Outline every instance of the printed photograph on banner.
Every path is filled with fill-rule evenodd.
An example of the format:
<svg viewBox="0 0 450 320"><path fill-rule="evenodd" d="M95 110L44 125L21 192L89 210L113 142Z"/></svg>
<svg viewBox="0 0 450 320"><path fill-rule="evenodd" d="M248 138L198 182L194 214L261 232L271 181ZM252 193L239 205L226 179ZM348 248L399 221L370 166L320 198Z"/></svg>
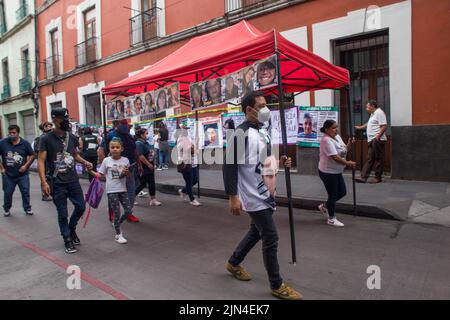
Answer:
<svg viewBox="0 0 450 320"><path fill-rule="evenodd" d="M253 65L243 69L242 74L242 97L248 94L249 93L254 91L255 85L255 76L256 72L254 67Z"/></svg>
<svg viewBox="0 0 450 320"><path fill-rule="evenodd" d="M222 92L222 82L221 78L217 78L215 79L211 79L204 82L203 85L204 103L205 107L216 105L223 103Z"/></svg>
<svg viewBox="0 0 450 320"><path fill-rule="evenodd" d="M235 103L240 103L240 98L242 94L242 71L234 73L230 74L222 78L222 93L223 101Z"/></svg>
<svg viewBox="0 0 450 320"><path fill-rule="evenodd" d="M299 116L298 120L299 124L298 128L298 145L301 147L313 147L317 148L320 147L320 141L323 135L320 130L326 120L331 120L338 121L338 107L331 106L327 107L299 107Z"/></svg>
<svg viewBox="0 0 450 320"><path fill-rule="evenodd" d="M316 140L318 137L318 112L314 111L306 111L302 110L299 114L299 125L298 136L299 138L310 139Z"/></svg>
<svg viewBox="0 0 450 320"><path fill-rule="evenodd" d="M140 116L144 114L145 114L144 106L144 102L141 96L139 95L137 95L131 98L133 104L135 117L136 116Z"/></svg>
<svg viewBox="0 0 450 320"><path fill-rule="evenodd" d="M125 118L129 118L135 116L134 109L133 98L129 97L124 100L125 106Z"/></svg>
<svg viewBox="0 0 450 320"><path fill-rule="evenodd" d="M191 84L190 88L191 108L193 110L195 110L204 107L203 88L203 84L204 83L201 82L197 83Z"/></svg>
<svg viewBox="0 0 450 320"><path fill-rule="evenodd" d="M107 112L107 119L109 120L113 120L118 118L118 115L117 115L115 102L109 101L111 102L107 102L106 106Z"/></svg>
<svg viewBox="0 0 450 320"><path fill-rule="evenodd" d="M175 108L180 106L180 96L179 83L176 83L168 87L167 91L168 95L168 108Z"/></svg>
<svg viewBox="0 0 450 320"><path fill-rule="evenodd" d="M200 125L199 131L200 147L203 148L221 148L223 145L223 136L222 131L221 116L215 117L202 119Z"/></svg>
<svg viewBox="0 0 450 320"><path fill-rule="evenodd" d="M164 110L168 109L168 100L167 89L165 88L163 89L162 89L155 91L155 95L156 111L159 112L166 111Z"/></svg>
<svg viewBox="0 0 450 320"><path fill-rule="evenodd" d="M156 111L155 108L154 97L154 93L153 91L151 92L146 92L146 93L142 95L143 99L144 114L146 115L157 112Z"/></svg>
<svg viewBox="0 0 450 320"><path fill-rule="evenodd" d="M223 137L224 145L226 145L226 136L227 130L234 130L246 120L245 114L240 112L238 113L233 113L223 114L222 117L222 123Z"/></svg>
<svg viewBox="0 0 450 320"><path fill-rule="evenodd" d="M165 119L164 122L168 130L169 134L169 139L168 141L170 145L175 145L176 143L176 135L175 137L177 126L177 119L173 118L168 118L170 119Z"/></svg>
<svg viewBox="0 0 450 320"><path fill-rule="evenodd" d="M116 113L118 114L118 118L116 119L124 119L125 117L125 106L123 101L121 100L117 100L115 101L116 109Z"/></svg>
<svg viewBox="0 0 450 320"><path fill-rule="evenodd" d="M276 65L276 57L275 55L266 59L259 61L254 65L256 66L255 83L254 90L259 90L271 87L278 85L277 69Z"/></svg>

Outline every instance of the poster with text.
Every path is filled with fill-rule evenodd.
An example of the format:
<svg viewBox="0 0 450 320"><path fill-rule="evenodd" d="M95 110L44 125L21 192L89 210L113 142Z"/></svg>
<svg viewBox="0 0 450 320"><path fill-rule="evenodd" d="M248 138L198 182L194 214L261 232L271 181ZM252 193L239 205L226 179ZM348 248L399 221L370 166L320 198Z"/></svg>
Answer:
<svg viewBox="0 0 450 320"><path fill-rule="evenodd" d="M169 139L168 141L171 146L174 146L176 143L176 137L175 137L177 126L177 119L175 118L168 118L170 119L165 119L164 122L169 132Z"/></svg>
<svg viewBox="0 0 450 320"><path fill-rule="evenodd" d="M298 145L301 147L307 147L316 148L320 147L320 142L323 135L320 131L323 125L326 120L333 120L338 122L338 107L299 107L298 124Z"/></svg>
<svg viewBox="0 0 450 320"><path fill-rule="evenodd" d="M286 129L287 134L287 138L288 144L297 144L298 120L297 112L298 108L294 107L285 110ZM282 138L281 123L280 110L272 110L271 113L271 119L268 126L267 131L270 133L272 145L280 145L283 143Z"/></svg>

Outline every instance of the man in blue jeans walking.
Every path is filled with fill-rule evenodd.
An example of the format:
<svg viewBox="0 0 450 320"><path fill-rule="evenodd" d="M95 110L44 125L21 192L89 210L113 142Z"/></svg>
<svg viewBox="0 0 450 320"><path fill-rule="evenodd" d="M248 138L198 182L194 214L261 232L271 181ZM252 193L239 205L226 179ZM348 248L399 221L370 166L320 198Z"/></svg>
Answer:
<svg viewBox="0 0 450 320"><path fill-rule="evenodd" d="M8 218L11 214L10 211L12 207L12 202L13 194L17 185L18 185L22 196L22 202L25 213L29 216L34 215L30 203L30 191L29 168L34 160L35 156L30 143L19 136L20 132L20 127L16 125L11 125L8 129L9 136L1 141L0 142L0 154L2 158L2 162L0 165L0 172L2 175L3 188L4 194L4 216Z"/></svg>
<svg viewBox="0 0 450 320"><path fill-rule="evenodd" d="M65 252L69 254L77 252L75 246L81 243L76 233L76 227L85 210L85 203L83 193L76 170L75 161L85 165L88 170L93 170L93 165L81 157L79 153L79 141L76 136L70 133L70 127L69 116L67 110L62 108L53 109L51 114L55 127L52 131L41 137L39 151L38 169L41 182L42 192L44 196L48 196L52 193L54 203L57 208L59 228L64 241L65 248ZM75 207L69 222L67 203L68 198Z"/></svg>

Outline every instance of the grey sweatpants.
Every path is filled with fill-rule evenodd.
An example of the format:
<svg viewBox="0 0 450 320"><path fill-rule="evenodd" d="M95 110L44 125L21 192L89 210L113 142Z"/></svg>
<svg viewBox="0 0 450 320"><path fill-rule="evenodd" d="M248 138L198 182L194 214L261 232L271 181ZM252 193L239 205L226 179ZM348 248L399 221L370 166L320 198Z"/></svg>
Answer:
<svg viewBox="0 0 450 320"><path fill-rule="evenodd" d="M127 192L123 192L119 193L112 193L108 194L108 204L110 209L114 215L114 227L117 235L121 233L120 226L127 218L128 216L132 214L132 209L129 201ZM120 203L124 209L124 214L121 216Z"/></svg>

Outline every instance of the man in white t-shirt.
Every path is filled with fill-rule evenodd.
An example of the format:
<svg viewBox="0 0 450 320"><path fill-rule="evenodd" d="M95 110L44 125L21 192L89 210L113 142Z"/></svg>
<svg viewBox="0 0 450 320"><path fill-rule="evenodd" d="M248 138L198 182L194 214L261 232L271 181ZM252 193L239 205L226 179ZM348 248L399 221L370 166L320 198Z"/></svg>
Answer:
<svg viewBox="0 0 450 320"><path fill-rule="evenodd" d="M370 180L369 183L374 184L382 182L383 169L385 154L385 146L387 138L385 133L387 129L387 123L386 114L378 106L376 100L370 100L366 107L366 109L370 115L370 117L367 123L361 126L355 126L356 129L361 130L367 129L368 145L368 153L367 160L361 172L361 177L356 179L357 182L366 183L373 168L375 174L375 178Z"/></svg>

